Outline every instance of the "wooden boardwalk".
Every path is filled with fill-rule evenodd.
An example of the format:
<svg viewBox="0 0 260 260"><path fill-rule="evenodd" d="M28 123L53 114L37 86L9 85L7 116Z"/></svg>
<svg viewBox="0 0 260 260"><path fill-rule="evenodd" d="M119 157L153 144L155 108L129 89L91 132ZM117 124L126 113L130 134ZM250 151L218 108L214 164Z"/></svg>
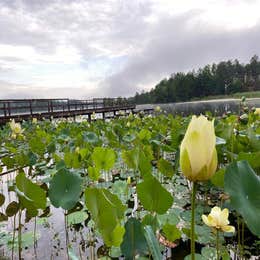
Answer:
<svg viewBox="0 0 260 260"><path fill-rule="evenodd" d="M91 114L102 114L102 118L109 118L114 117L120 115L120 110L126 113L133 112L136 106L125 99L119 98L94 98L96 99L86 100L64 99L8 99L0 100L0 125L10 121L12 118L16 121L20 121L35 118L40 119L44 118L75 117L81 115L87 115L89 120L91 120ZM109 114L108 116L105 114Z"/></svg>

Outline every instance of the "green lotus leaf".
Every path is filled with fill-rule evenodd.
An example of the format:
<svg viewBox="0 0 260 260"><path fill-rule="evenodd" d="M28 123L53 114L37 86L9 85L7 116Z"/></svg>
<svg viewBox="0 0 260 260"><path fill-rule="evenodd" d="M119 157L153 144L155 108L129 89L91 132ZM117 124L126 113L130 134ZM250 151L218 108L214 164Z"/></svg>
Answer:
<svg viewBox="0 0 260 260"><path fill-rule="evenodd" d="M147 178L142 182L137 185L137 194L140 201L144 208L152 212L156 212L159 214L163 214L171 207L173 202L173 198L171 194L163 187L157 179L151 176L151 177Z"/></svg>
<svg viewBox="0 0 260 260"><path fill-rule="evenodd" d="M174 173L173 165L168 161L162 158L158 161L157 167L158 165L158 170L163 174L168 177L172 177Z"/></svg>
<svg viewBox="0 0 260 260"><path fill-rule="evenodd" d="M40 186L36 184L31 181L26 177L24 172L20 172L16 177L16 191L18 195L19 199L24 207L27 208L28 212L33 212L33 215L35 215L37 209L45 209L46 205L46 192Z"/></svg>
<svg viewBox="0 0 260 260"><path fill-rule="evenodd" d="M225 191L230 195L231 205L243 216L244 220L251 232L260 237L260 223L259 219L260 213L260 179L253 170L250 166L247 161L239 161L233 163L228 166L226 172L224 181L224 185Z"/></svg>
<svg viewBox="0 0 260 260"><path fill-rule="evenodd" d="M69 214L68 213L67 220L69 225L78 224L83 222L88 218L88 214L86 212L82 211L75 211L77 212L73 212Z"/></svg>
<svg viewBox="0 0 260 260"><path fill-rule="evenodd" d="M81 189L82 179L79 174L70 172L70 171L64 168L58 171L54 176L50 182L49 193L49 197L52 204L56 207L61 207L66 210L73 208L79 199L81 193Z"/></svg>
<svg viewBox="0 0 260 260"><path fill-rule="evenodd" d="M19 209L19 205L16 201L12 201L7 207L6 210L6 214L8 217L12 217L13 216L17 213Z"/></svg>
<svg viewBox="0 0 260 260"><path fill-rule="evenodd" d="M113 194L109 191L105 189L91 188L87 188L85 191L85 197L86 205L91 214L92 219L94 220L98 229L102 235L103 239L107 246L119 246L123 239L124 232L124 228L120 224L122 218L124 217L125 207L116 195Z"/></svg>
<svg viewBox="0 0 260 260"><path fill-rule="evenodd" d="M124 235L123 241L121 245L121 250L126 260L130 260L135 259L136 254L140 255L145 254L148 252L148 248L146 240L144 234L144 229L140 221L134 218L129 218L125 225L125 229L126 231Z"/></svg>
<svg viewBox="0 0 260 260"><path fill-rule="evenodd" d="M100 147L95 147L92 155L92 159L94 163L97 168L106 170L107 171L111 169L114 165L116 159L116 155L113 149Z"/></svg>
<svg viewBox="0 0 260 260"><path fill-rule="evenodd" d="M4 195L0 193L0 206L2 206L4 204L5 200L5 196Z"/></svg>

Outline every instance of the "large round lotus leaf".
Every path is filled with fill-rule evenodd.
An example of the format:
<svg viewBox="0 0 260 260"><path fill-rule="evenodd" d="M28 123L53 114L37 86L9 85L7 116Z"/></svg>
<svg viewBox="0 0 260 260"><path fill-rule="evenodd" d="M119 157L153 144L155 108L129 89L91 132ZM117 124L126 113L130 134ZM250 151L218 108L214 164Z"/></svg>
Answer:
<svg viewBox="0 0 260 260"><path fill-rule="evenodd" d="M134 149L132 150L124 150L122 153L122 158L124 162L128 167L136 170L138 168L139 160L139 153L138 149Z"/></svg>
<svg viewBox="0 0 260 260"><path fill-rule="evenodd" d="M95 134L97 133L91 132L85 132L83 135L85 141L89 143L97 143L99 140L97 135Z"/></svg>
<svg viewBox="0 0 260 260"><path fill-rule="evenodd" d="M129 143L133 142L136 138L135 134L126 133L128 134L124 135L123 139L124 141Z"/></svg>
<svg viewBox="0 0 260 260"><path fill-rule="evenodd" d="M78 174L74 173L72 173L66 169L63 168L56 173L50 182L49 193L49 197L52 204L56 207L61 207L66 210L73 208L79 199L81 193L81 189L82 179Z"/></svg>
<svg viewBox="0 0 260 260"><path fill-rule="evenodd" d="M78 224L83 222L88 218L88 214L86 212L82 211L75 211L77 212L70 213L68 216L68 224L71 225Z"/></svg>
<svg viewBox="0 0 260 260"><path fill-rule="evenodd" d="M24 172L20 172L16 177L16 186L15 190L19 198L19 202L23 207L27 209L28 215L32 216L36 216L38 212L37 209L45 209L46 205L46 193L38 184L34 183L29 179L26 176Z"/></svg>
<svg viewBox="0 0 260 260"><path fill-rule="evenodd" d="M158 161L158 162L157 166L159 171L164 175L168 177L172 177L174 173L173 165L168 161L162 158Z"/></svg>
<svg viewBox="0 0 260 260"><path fill-rule="evenodd" d="M171 207L173 202L173 198L171 194L164 188L156 178L152 177L148 178L147 178L142 182L137 185L137 194L140 201L144 208L152 212L156 212L159 214L164 214Z"/></svg>
<svg viewBox="0 0 260 260"><path fill-rule="evenodd" d="M6 210L6 214L8 217L12 217L13 216L17 213L19 209L19 205L16 201L12 201L7 207Z"/></svg>
<svg viewBox="0 0 260 260"><path fill-rule="evenodd" d="M8 217L4 214L0 212L0 222L5 221L9 220L8 219Z"/></svg>
<svg viewBox="0 0 260 260"><path fill-rule="evenodd" d="M127 260L135 259L136 254L147 254L148 250L146 239L144 235L144 229L140 221L134 218L129 218L125 225L125 229L126 231L124 235L123 241L120 247L125 258Z"/></svg>
<svg viewBox="0 0 260 260"><path fill-rule="evenodd" d="M260 215L260 179L255 173L246 160L232 163L229 167L228 165L225 175L224 184L225 190L230 196L231 203L234 208L241 214L251 232L260 237L260 223L259 219Z"/></svg>
<svg viewBox="0 0 260 260"><path fill-rule="evenodd" d="M97 168L106 170L107 171L111 169L114 165L116 159L116 155L113 149L106 148L100 147L95 147L93 152L92 155L92 159L94 163Z"/></svg>
<svg viewBox="0 0 260 260"><path fill-rule="evenodd" d="M91 215L91 217L95 222L96 226L101 234L104 241L107 246L120 246L122 241L125 230L121 225L121 221L124 216L125 208L121 201L116 195L112 194L109 190L89 187L85 191L85 199L86 205Z"/></svg>

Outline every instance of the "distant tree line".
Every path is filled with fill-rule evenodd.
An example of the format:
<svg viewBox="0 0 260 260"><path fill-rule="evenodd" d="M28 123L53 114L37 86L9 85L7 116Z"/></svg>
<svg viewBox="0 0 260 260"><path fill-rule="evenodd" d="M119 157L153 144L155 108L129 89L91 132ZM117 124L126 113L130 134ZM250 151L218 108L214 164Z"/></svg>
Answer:
<svg viewBox="0 0 260 260"><path fill-rule="evenodd" d="M212 95L216 95L229 94L237 92L253 91L260 90L260 62L258 56L254 55L248 64L242 64L237 60L233 60L223 61L217 64L207 65L199 70L186 73L179 72L173 74L168 78L164 79L152 89L148 92L136 93L134 97L130 98L137 104L154 103L161 103L187 101L196 98L200 98Z"/></svg>

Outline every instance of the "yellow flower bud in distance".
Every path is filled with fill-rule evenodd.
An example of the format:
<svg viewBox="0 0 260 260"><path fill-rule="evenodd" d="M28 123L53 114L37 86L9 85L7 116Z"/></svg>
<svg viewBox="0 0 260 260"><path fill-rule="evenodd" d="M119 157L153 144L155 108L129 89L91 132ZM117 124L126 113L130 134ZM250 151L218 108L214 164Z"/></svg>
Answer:
<svg viewBox="0 0 260 260"><path fill-rule="evenodd" d="M205 181L210 179L215 172L217 165L217 154L215 146L216 142L216 138L214 128L214 121L208 121L205 116L201 115L200 117L193 116L191 121L188 127L183 140L180 147L180 165L182 172L188 180L195 182L198 181Z"/></svg>
<svg viewBox="0 0 260 260"><path fill-rule="evenodd" d="M15 123L15 122L14 118L9 124L12 132L11 134L11 138L16 139L17 136L22 135L23 131L24 131L21 126L20 123Z"/></svg>
<svg viewBox="0 0 260 260"><path fill-rule="evenodd" d="M161 112L161 107L159 106L157 106L154 108L155 112Z"/></svg>
<svg viewBox="0 0 260 260"><path fill-rule="evenodd" d="M130 185L131 183L131 179L130 175L127 179L127 184Z"/></svg>
<svg viewBox="0 0 260 260"><path fill-rule="evenodd" d="M256 108L254 114L259 115L260 115L260 108Z"/></svg>

